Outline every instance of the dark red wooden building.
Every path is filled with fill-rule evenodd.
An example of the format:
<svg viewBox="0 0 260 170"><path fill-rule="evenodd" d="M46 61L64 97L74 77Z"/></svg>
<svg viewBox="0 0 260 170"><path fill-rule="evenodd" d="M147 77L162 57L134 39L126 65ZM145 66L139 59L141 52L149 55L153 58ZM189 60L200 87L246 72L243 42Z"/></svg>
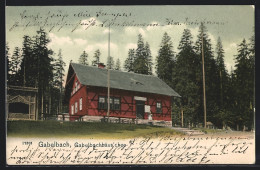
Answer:
<svg viewBox="0 0 260 170"><path fill-rule="evenodd" d="M112 117L140 119L146 119L171 121L171 107L172 97L180 97L178 93L177 93L164 82L157 77L150 75L145 75L114 70L110 70L110 111L109 116ZM65 89L65 100L69 106L69 115L71 116L71 120L84 116L107 116L107 104L108 84L107 82L108 70L104 68L91 66L85 66L80 64L70 63Z"/></svg>

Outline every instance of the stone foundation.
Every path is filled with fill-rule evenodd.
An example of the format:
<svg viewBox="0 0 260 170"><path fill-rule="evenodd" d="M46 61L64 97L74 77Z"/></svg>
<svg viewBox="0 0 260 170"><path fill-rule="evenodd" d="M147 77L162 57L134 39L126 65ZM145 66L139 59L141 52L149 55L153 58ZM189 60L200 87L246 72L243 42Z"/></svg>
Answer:
<svg viewBox="0 0 260 170"><path fill-rule="evenodd" d="M113 117L109 117L109 119L104 119L104 117L102 116L86 116L88 115L81 117L80 121L91 122L97 122L108 121L110 123L117 123L134 124L143 124L159 126L171 127L172 125L172 121L155 120L141 119L123 118Z"/></svg>

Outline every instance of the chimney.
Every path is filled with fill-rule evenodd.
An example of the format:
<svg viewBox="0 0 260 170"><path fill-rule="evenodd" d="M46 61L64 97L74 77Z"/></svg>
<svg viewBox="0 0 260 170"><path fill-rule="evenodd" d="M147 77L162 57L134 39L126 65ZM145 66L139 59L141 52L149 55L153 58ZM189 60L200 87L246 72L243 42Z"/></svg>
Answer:
<svg viewBox="0 0 260 170"><path fill-rule="evenodd" d="M105 67L104 63L98 63L98 68L105 68Z"/></svg>

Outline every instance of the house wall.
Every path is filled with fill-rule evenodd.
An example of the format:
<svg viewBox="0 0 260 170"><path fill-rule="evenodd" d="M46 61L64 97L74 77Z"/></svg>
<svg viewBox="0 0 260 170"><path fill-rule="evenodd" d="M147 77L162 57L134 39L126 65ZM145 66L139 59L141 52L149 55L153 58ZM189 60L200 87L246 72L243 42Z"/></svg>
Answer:
<svg viewBox="0 0 260 170"><path fill-rule="evenodd" d="M152 116L153 114L153 120L160 120L171 121L171 97L162 95L155 94L151 94L122 90L114 89L110 89L110 97L116 97L120 98L121 104L121 110L111 110L109 116L113 117L136 118L136 100L134 100L134 96L144 97L148 98L144 105L150 105ZM75 103L76 100L79 104L79 98L82 97L83 103L83 109L77 113L74 113L74 115L78 115L99 116L106 116L107 110L102 109L98 109L98 102L99 96L107 96L107 88L99 87L81 86L81 88L71 97L70 102L70 116L71 114L71 105ZM156 113L156 102L161 102L162 106L162 113ZM148 119L148 113L144 113L144 119ZM73 84L73 89L77 80L76 77ZM72 116L72 120L74 119ZM75 105L74 108L75 111Z"/></svg>
<svg viewBox="0 0 260 170"><path fill-rule="evenodd" d="M73 120L77 117L72 117L74 116L85 115L87 112L87 107L86 102L87 104L87 100L86 96L87 96L86 86L81 85L79 81L78 80L77 76L75 74L75 77L73 83L73 87L72 89L76 88L75 87L76 80L79 84L79 89L73 94L71 96L69 100L69 115L71 116L71 120ZM78 111L79 112L75 113L75 104L77 102L78 107ZM80 98L82 98L82 110L80 110L80 105L79 107L80 102ZM71 108L73 104L74 106L74 113L72 116L72 110Z"/></svg>

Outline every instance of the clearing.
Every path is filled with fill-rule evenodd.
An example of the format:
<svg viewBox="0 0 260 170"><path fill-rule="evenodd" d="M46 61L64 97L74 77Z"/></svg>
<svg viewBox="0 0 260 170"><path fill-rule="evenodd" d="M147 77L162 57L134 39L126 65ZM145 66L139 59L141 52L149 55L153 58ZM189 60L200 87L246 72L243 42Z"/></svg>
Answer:
<svg viewBox="0 0 260 170"><path fill-rule="evenodd" d="M7 137L25 137L32 138L30 137L49 138L78 138L101 139L123 139L139 137L153 137L174 136L179 136L183 135L182 133L166 127L162 127L146 125L132 124L118 124L110 123L88 122L69 122L47 121L7 121Z"/></svg>

